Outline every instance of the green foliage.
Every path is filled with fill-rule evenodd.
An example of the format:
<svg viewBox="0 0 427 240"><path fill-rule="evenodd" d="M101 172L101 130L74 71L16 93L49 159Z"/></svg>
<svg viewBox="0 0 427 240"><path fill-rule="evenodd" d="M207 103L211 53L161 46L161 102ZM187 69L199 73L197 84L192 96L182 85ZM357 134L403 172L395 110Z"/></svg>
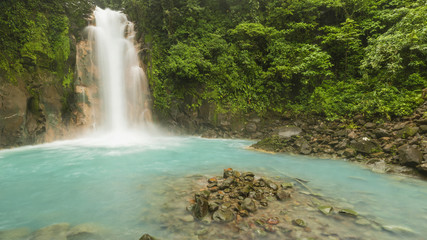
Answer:
<svg viewBox="0 0 427 240"><path fill-rule="evenodd" d="M151 48L148 59L150 83L156 109L166 111L183 103L196 111L203 101L214 102L219 112L245 113L252 112L263 114L270 112L313 112L335 119L361 114L371 118L402 116L410 113L421 101L421 89L426 87L426 6L423 1L389 0L374 1L370 0L299 0L295 1L281 0L261 1L253 0L237 1L233 0L195 1L184 0L142 1L127 0L122 4L132 19L136 19L141 37Z"/></svg>

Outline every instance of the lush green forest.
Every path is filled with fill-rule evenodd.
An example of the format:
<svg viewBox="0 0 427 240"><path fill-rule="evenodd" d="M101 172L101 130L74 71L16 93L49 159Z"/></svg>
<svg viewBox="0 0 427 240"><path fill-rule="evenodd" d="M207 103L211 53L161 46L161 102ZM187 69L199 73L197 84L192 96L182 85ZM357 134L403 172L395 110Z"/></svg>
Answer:
<svg viewBox="0 0 427 240"><path fill-rule="evenodd" d="M64 64L72 53L73 45L70 35L78 39L92 4L123 10L135 24L143 47L142 55L147 66L155 110L165 112L179 104L185 103L190 108L197 110L203 102L214 102L219 112L268 114L307 113L318 114L331 119L339 119L361 114L369 118L391 118L410 114L416 106L423 102L422 91L427 85L427 5L425 0L226 0L101 0L93 2L75 0L55 1L30 0L22 1L7 0L0 3L0 71L12 81L16 74L40 68L45 68L63 75L64 86L70 84L71 64Z"/></svg>

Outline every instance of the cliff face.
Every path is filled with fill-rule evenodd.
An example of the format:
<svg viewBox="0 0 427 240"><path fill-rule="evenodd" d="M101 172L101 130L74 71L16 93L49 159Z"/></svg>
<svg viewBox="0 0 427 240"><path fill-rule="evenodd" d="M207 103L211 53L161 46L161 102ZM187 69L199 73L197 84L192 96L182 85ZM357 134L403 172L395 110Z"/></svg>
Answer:
<svg viewBox="0 0 427 240"><path fill-rule="evenodd" d="M40 71L33 74L27 74L17 79L16 83L7 82L2 78L0 82L0 148L5 148L38 143L60 139L71 134L75 124L75 117L73 113L66 112L64 108L65 94L61 84L59 84L57 78L53 73L46 71Z"/></svg>

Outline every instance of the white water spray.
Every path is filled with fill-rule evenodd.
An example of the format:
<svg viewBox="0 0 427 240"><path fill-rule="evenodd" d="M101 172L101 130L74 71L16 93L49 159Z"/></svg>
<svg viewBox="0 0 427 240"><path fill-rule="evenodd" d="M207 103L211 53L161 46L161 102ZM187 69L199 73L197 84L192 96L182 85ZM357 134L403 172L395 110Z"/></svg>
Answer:
<svg viewBox="0 0 427 240"><path fill-rule="evenodd" d="M102 117L101 124L102 129L106 132L116 134L122 134L129 131L132 127L138 126L146 122L151 122L151 114L148 102L148 86L144 72L140 66L138 55L138 48L134 41L135 34L133 24L127 20L126 14L108 9L103 10L97 6L94 12L93 25L88 27L88 39L91 45L95 68L99 81L101 113Z"/></svg>

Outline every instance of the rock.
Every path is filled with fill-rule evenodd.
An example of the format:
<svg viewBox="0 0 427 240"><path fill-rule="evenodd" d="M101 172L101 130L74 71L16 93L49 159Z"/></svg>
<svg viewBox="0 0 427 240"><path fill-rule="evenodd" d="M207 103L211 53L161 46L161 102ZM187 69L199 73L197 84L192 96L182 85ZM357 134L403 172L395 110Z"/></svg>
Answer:
<svg viewBox="0 0 427 240"><path fill-rule="evenodd" d="M423 163L417 166L417 169L424 172L427 172L427 162L425 163Z"/></svg>
<svg viewBox="0 0 427 240"><path fill-rule="evenodd" d="M356 131L352 131L348 134L348 138L353 139L357 138L359 136L354 132Z"/></svg>
<svg viewBox="0 0 427 240"><path fill-rule="evenodd" d="M201 220L202 218L208 214L209 210L209 205L208 200L209 194L203 193L207 191L202 191L202 192L195 195L195 203L192 209L193 216L197 219Z"/></svg>
<svg viewBox="0 0 427 240"><path fill-rule="evenodd" d="M337 131L333 134L337 137L341 137L348 136L349 132L349 130L347 129L342 129Z"/></svg>
<svg viewBox="0 0 427 240"><path fill-rule="evenodd" d="M275 225L279 224L280 221L279 220L277 217L273 217L275 218L271 218L267 219L267 222L266 223L271 225Z"/></svg>
<svg viewBox="0 0 427 240"><path fill-rule="evenodd" d="M276 196L278 200L282 201L290 198L291 196L290 192L282 189L281 189L277 191Z"/></svg>
<svg viewBox="0 0 427 240"><path fill-rule="evenodd" d="M395 144L393 143L389 143L387 144L383 147L383 151L387 153L391 153L395 147Z"/></svg>
<svg viewBox="0 0 427 240"><path fill-rule="evenodd" d="M376 124L371 122L366 123L364 126L366 127L364 128L371 129L376 127Z"/></svg>
<svg viewBox="0 0 427 240"><path fill-rule="evenodd" d="M223 177L226 178L227 178L233 175L233 169L231 168L226 168L228 169L224 169Z"/></svg>
<svg viewBox="0 0 427 240"><path fill-rule="evenodd" d="M408 126L406 126L397 133L397 136L402 138L406 138L414 136L419 131L419 127L415 127L407 125Z"/></svg>
<svg viewBox="0 0 427 240"><path fill-rule="evenodd" d="M348 158L350 157L354 157L356 154L356 150L355 150L351 148L348 148L344 150L343 155Z"/></svg>
<svg viewBox="0 0 427 240"><path fill-rule="evenodd" d="M399 130L404 128L408 123L406 122L400 122L398 123L393 126L393 130Z"/></svg>
<svg viewBox="0 0 427 240"><path fill-rule="evenodd" d="M427 125L422 125L418 128L420 128L420 133L423 134L427 133Z"/></svg>
<svg viewBox="0 0 427 240"><path fill-rule="evenodd" d="M342 209L338 211L340 214L349 216L353 217L357 217L358 213L353 210L349 209Z"/></svg>
<svg viewBox="0 0 427 240"><path fill-rule="evenodd" d="M27 238L30 234L30 230L26 228L17 228L19 229L5 230L0 230L0 239L3 240L18 240L27 239Z"/></svg>
<svg viewBox="0 0 427 240"><path fill-rule="evenodd" d="M302 131L302 129L298 127L294 126L288 126L284 127L281 127L278 131L278 136L281 138L289 138L293 136L299 135Z"/></svg>
<svg viewBox="0 0 427 240"><path fill-rule="evenodd" d="M33 233L31 237L30 236L30 240L67 240L67 233L70 225L67 223L59 223L42 228Z"/></svg>
<svg viewBox="0 0 427 240"><path fill-rule="evenodd" d="M295 142L295 146L296 146L299 152L305 155L307 155L311 153L312 151L312 149L308 142L308 141L303 138L298 138Z"/></svg>
<svg viewBox="0 0 427 240"><path fill-rule="evenodd" d="M318 208L323 214L328 215L333 211L333 207L331 206L318 206Z"/></svg>
<svg viewBox="0 0 427 240"><path fill-rule="evenodd" d="M423 158L422 153L416 148L408 145L404 145L398 149L398 153L399 159L400 164L403 165L415 167L416 165L420 164Z"/></svg>
<svg viewBox="0 0 427 240"><path fill-rule="evenodd" d="M363 138L359 140L354 140L350 142L350 146L356 150L358 152L368 154L376 152L380 150L380 148L377 143L367 138Z"/></svg>
<svg viewBox="0 0 427 240"><path fill-rule="evenodd" d="M145 234L138 240L160 240L156 238L151 236L152 235L146 234Z"/></svg>
<svg viewBox="0 0 427 240"><path fill-rule="evenodd" d="M241 206L244 209L250 212L255 212L257 209L256 205L253 199L249 198L245 198L242 203Z"/></svg>
<svg viewBox="0 0 427 240"><path fill-rule="evenodd" d="M301 219L296 219L292 221L293 224L300 227L306 227L306 223Z"/></svg>
<svg viewBox="0 0 427 240"><path fill-rule="evenodd" d="M267 182L268 187L275 191L279 190L278 189L277 183L276 185L274 182L270 181Z"/></svg>
<svg viewBox="0 0 427 240"><path fill-rule="evenodd" d="M248 122L250 123L246 124L245 128L246 132L251 133L255 133L257 131L257 127L256 123L252 122Z"/></svg>
<svg viewBox="0 0 427 240"><path fill-rule="evenodd" d="M217 222L228 222L233 221L235 217L233 212L229 209L219 209L213 213L213 220Z"/></svg>
<svg viewBox="0 0 427 240"><path fill-rule="evenodd" d="M284 189L294 188L292 187L294 186L292 182L285 182L281 184L281 187Z"/></svg>
<svg viewBox="0 0 427 240"><path fill-rule="evenodd" d="M388 137L390 136L389 132L387 130L380 128L373 130L373 133L377 138Z"/></svg>
<svg viewBox="0 0 427 240"><path fill-rule="evenodd" d="M105 230L103 228L94 224L88 223L84 224L81 224L74 227L69 230L67 234L67 240L88 240L86 239L95 240L100 240L104 239L99 235Z"/></svg>

